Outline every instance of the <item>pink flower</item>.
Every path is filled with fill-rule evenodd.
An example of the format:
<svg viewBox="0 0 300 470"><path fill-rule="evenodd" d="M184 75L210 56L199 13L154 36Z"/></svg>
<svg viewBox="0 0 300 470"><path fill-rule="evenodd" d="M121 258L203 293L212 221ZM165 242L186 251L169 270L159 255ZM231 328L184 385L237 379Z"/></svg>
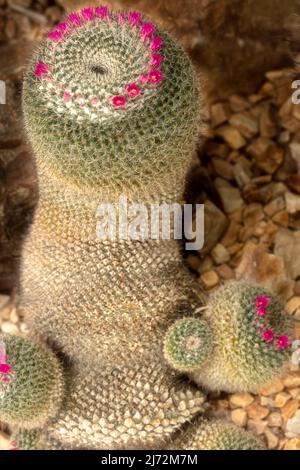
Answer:
<svg viewBox="0 0 300 470"><path fill-rule="evenodd" d="M100 6L102 7L97 7L95 8L95 12L96 16L97 16L102 19L108 19L109 17L109 8L106 6Z"/></svg>
<svg viewBox="0 0 300 470"><path fill-rule="evenodd" d="M66 90L63 95L63 98L65 102L66 102L70 101L71 97L71 93L70 92Z"/></svg>
<svg viewBox="0 0 300 470"><path fill-rule="evenodd" d="M256 314L259 316L265 316L266 314L266 309L263 307L258 307L256 311Z"/></svg>
<svg viewBox="0 0 300 470"><path fill-rule="evenodd" d="M9 380L9 377L4 377L0 380L5 383L9 382L10 378Z"/></svg>
<svg viewBox="0 0 300 470"><path fill-rule="evenodd" d="M156 36L150 43L150 46L151 50L155 51L160 49L161 48L163 44L163 40L162 39L160 36Z"/></svg>
<svg viewBox="0 0 300 470"><path fill-rule="evenodd" d="M79 26L81 23L81 18L79 14L75 12L71 12L67 17L68 22L74 26Z"/></svg>
<svg viewBox="0 0 300 470"><path fill-rule="evenodd" d="M57 25L57 29L63 33L67 31L69 28L69 26L67 22L62 22Z"/></svg>
<svg viewBox="0 0 300 470"><path fill-rule="evenodd" d="M157 67L158 66L163 62L163 56L157 53L154 53L151 58L150 65Z"/></svg>
<svg viewBox="0 0 300 470"><path fill-rule="evenodd" d="M272 342L274 338L274 334L272 330L270 329L268 329L263 332L263 337L264 341L268 342Z"/></svg>
<svg viewBox="0 0 300 470"><path fill-rule="evenodd" d="M152 70L148 75L148 82L153 83L151 84L156 84L160 83L163 79L163 73L159 70Z"/></svg>
<svg viewBox="0 0 300 470"><path fill-rule="evenodd" d="M148 80L148 76L145 74L141 74L138 79L140 83L146 83Z"/></svg>
<svg viewBox="0 0 300 470"><path fill-rule="evenodd" d="M61 42L59 41L63 40L63 34L62 32L58 30L53 30L55 31L51 31L48 35L48 38L53 41L56 42Z"/></svg>
<svg viewBox="0 0 300 470"><path fill-rule="evenodd" d="M87 21L91 21L93 18L94 13L94 9L90 7L86 8L84 8L80 11L83 18Z"/></svg>
<svg viewBox="0 0 300 470"><path fill-rule="evenodd" d="M49 72L49 68L46 64L42 62L38 62L35 68L34 73L37 77L41 78L48 74Z"/></svg>
<svg viewBox="0 0 300 470"><path fill-rule="evenodd" d="M128 19L131 26L135 26L139 24L141 21L142 16L139 12L135 11L133 11L128 13Z"/></svg>
<svg viewBox="0 0 300 470"><path fill-rule="evenodd" d="M140 87L135 83L131 83L133 84L129 84L126 89L129 95L133 97L139 95L140 93Z"/></svg>
<svg viewBox="0 0 300 470"><path fill-rule="evenodd" d="M141 26L141 31L142 39L145 40L151 37L155 31L156 29L155 25L152 23L143 23L142 28Z"/></svg>
<svg viewBox="0 0 300 470"><path fill-rule="evenodd" d="M276 346L280 349L284 349L288 347L289 345L289 339L285 336L283 335L279 337L278 338L276 341Z"/></svg>
<svg viewBox="0 0 300 470"><path fill-rule="evenodd" d="M2 374L6 374L10 372L12 368L11 367L9 364L3 363L5 364L0 364L0 373Z"/></svg>
<svg viewBox="0 0 300 470"><path fill-rule="evenodd" d="M256 298L256 306L259 308L265 308L269 305L270 301L270 300L267 296L263 295L260 295L260 296Z"/></svg>
<svg viewBox="0 0 300 470"><path fill-rule="evenodd" d="M112 98L112 102L114 106L120 108L124 107L127 101L125 97L118 95L120 96L115 96Z"/></svg>
<svg viewBox="0 0 300 470"><path fill-rule="evenodd" d="M117 20L119 24L120 24L124 23L126 18L124 13L118 13L117 16Z"/></svg>

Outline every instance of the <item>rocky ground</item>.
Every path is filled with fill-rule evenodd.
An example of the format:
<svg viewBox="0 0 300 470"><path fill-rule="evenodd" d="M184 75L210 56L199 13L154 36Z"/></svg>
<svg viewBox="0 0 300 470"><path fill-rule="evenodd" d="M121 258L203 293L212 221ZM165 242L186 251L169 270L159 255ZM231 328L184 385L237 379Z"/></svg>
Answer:
<svg viewBox="0 0 300 470"><path fill-rule="evenodd" d="M291 103L293 71L285 68L267 72L255 93L248 96L217 89L213 94L210 90L207 110L204 114L204 137L199 144L199 153L195 155L186 193L189 202L205 202L206 224L206 243L201 252L189 254L186 260L191 269L208 292L233 279L248 279L259 283L280 296L285 305L287 315L295 320L295 339L300 337L300 106ZM15 0L10 2L0 0L0 79L7 82L7 105L0 105L0 329L7 333L25 332L26 328L18 314L16 290L18 261L22 236L30 219L37 197L34 166L22 134L20 111L20 81L26 58L42 35L45 28L59 20L63 8L51 0ZM300 450L300 354L295 354L287 375L258 394L211 394L206 408L210 414L225 418L262 436L269 449ZM9 440L3 429L0 433L0 449L9 449Z"/></svg>

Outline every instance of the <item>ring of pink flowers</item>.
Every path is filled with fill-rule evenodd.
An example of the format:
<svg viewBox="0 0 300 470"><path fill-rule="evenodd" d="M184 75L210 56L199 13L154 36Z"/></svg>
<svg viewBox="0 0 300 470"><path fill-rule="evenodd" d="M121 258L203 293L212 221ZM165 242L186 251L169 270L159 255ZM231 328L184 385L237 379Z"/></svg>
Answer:
<svg viewBox="0 0 300 470"><path fill-rule="evenodd" d="M142 94L142 87L148 84L157 85L163 81L163 72L158 67L162 64L164 57L159 52L163 45L163 40L159 35L154 36L156 29L155 25L151 23L142 22L142 17L140 13L135 11L131 11L126 14L121 12L117 16L118 23L122 25L127 22L132 28L140 28L141 41L148 42L151 55L149 63L150 69L147 75L142 73L136 80L126 85L123 94L112 96L110 100L113 106L117 108L124 108L129 99L133 99ZM48 34L48 39L55 43L59 43L63 41L66 35L90 21L97 19L105 21L109 21L111 17L107 5L94 8L91 7L82 9L78 12L72 12L66 17L67 21L59 23L55 29ZM40 79L49 78L50 68L45 62L38 62L33 73ZM72 97L69 91L65 90L63 96L65 102L69 101ZM91 100L92 104L97 105L99 100L94 96Z"/></svg>
<svg viewBox="0 0 300 470"><path fill-rule="evenodd" d="M288 337L284 335L276 335L274 331L270 328L264 329L264 326L258 321L256 321L259 330L263 329L262 336L264 341L270 344L276 341L276 345L278 349L286 349L290 344ZM270 302L270 298L264 295L261 295L256 298L255 302L256 306L256 315L261 318L266 316L267 312L267 308Z"/></svg>

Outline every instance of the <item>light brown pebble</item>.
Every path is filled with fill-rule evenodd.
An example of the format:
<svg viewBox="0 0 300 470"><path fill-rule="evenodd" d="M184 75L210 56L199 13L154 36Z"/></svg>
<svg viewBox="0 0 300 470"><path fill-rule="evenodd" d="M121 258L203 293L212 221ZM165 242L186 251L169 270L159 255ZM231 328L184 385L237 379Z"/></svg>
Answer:
<svg viewBox="0 0 300 470"><path fill-rule="evenodd" d="M281 195L273 200L268 204L264 207L264 211L267 215L271 217L277 213L281 211L285 208L285 202L283 197Z"/></svg>
<svg viewBox="0 0 300 470"><path fill-rule="evenodd" d="M267 445L269 449L276 449L278 445L279 440L277 436L273 432L268 429L265 430L265 434L267 441Z"/></svg>
<svg viewBox="0 0 300 470"><path fill-rule="evenodd" d="M300 387L300 375L296 373L297 374L290 374L284 377L283 382L285 387L290 388Z"/></svg>
<svg viewBox="0 0 300 470"><path fill-rule="evenodd" d="M264 433L267 427L267 421L249 419L248 422L247 426L248 430L253 432L255 434L260 435Z"/></svg>
<svg viewBox="0 0 300 470"><path fill-rule="evenodd" d="M14 324L8 321L4 321L1 326L1 329L3 333L12 334L18 334L19 332L19 331L18 327Z"/></svg>
<svg viewBox="0 0 300 470"><path fill-rule="evenodd" d="M294 399L290 401L282 408L281 413L284 421L286 421L292 417L298 409L299 407L300 401L296 399Z"/></svg>
<svg viewBox="0 0 300 470"><path fill-rule="evenodd" d="M274 403L277 408L283 408L287 403L290 399L291 398L289 394L285 392L281 392L277 394L275 398Z"/></svg>
<svg viewBox="0 0 300 470"><path fill-rule="evenodd" d="M232 149L237 150L245 146L246 145L246 141L242 136L238 130L233 127L229 125L225 125L215 130L215 132L217 136L222 137L224 140Z"/></svg>
<svg viewBox="0 0 300 470"><path fill-rule="evenodd" d="M241 133L241 135L247 139L253 138L258 132L258 124L257 120L252 117L249 113L239 113L232 115L229 120L229 123Z"/></svg>
<svg viewBox="0 0 300 470"><path fill-rule="evenodd" d="M261 395L268 396L281 392L284 388L283 382L279 379L277 379L269 385L265 387L261 388L259 392Z"/></svg>
<svg viewBox="0 0 300 470"><path fill-rule="evenodd" d="M213 127L216 127L226 122L230 116L230 109L228 103L223 103L219 102L221 103L216 103L212 105L210 109L211 121Z"/></svg>
<svg viewBox="0 0 300 470"><path fill-rule="evenodd" d="M284 446L284 450L300 450L300 438L296 438L288 440Z"/></svg>
<svg viewBox="0 0 300 470"><path fill-rule="evenodd" d="M272 412L268 415L267 420L268 426L273 427L281 427L282 423L282 417L280 413L278 412Z"/></svg>
<svg viewBox="0 0 300 470"><path fill-rule="evenodd" d="M249 417L255 420L261 420L265 418L269 413L271 411L267 408L262 406L255 402L254 402L247 408L247 412Z"/></svg>
<svg viewBox="0 0 300 470"><path fill-rule="evenodd" d="M247 393L236 393L232 395L229 398L230 405L233 407L237 407L244 408L248 406L253 403L254 399L254 398L251 394Z"/></svg>
<svg viewBox="0 0 300 470"><path fill-rule="evenodd" d="M223 264L219 266L216 269L219 275L220 276L224 279L226 280L230 280L235 278L235 274L231 267L227 264Z"/></svg>
<svg viewBox="0 0 300 470"><path fill-rule="evenodd" d="M272 217L272 221L283 227L286 227L286 229L289 225L289 215L287 211L283 211L279 212Z"/></svg>
<svg viewBox="0 0 300 470"><path fill-rule="evenodd" d="M208 271L203 274L202 273L201 279L205 287L209 289L217 285L219 280L219 278L216 272L214 271Z"/></svg>
<svg viewBox="0 0 300 470"><path fill-rule="evenodd" d="M240 408L237 408L231 412L231 418L234 423L239 426L244 427L247 423L247 413L244 409Z"/></svg>
<svg viewBox="0 0 300 470"><path fill-rule="evenodd" d="M227 262L230 260L230 255L228 251L222 244L218 243L213 249L211 252L211 256L214 262L219 265Z"/></svg>
<svg viewBox="0 0 300 470"><path fill-rule="evenodd" d="M286 303L285 310L291 315L295 313L296 311L300 306L300 296L294 296ZM300 377L298 377L299 383L300 386Z"/></svg>

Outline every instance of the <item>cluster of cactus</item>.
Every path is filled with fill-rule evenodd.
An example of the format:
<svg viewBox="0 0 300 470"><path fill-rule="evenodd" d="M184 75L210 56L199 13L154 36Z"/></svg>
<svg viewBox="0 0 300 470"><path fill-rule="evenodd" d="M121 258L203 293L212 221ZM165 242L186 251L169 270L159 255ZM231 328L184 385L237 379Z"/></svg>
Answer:
<svg viewBox="0 0 300 470"><path fill-rule="evenodd" d="M100 202L110 202L119 213L118 197L124 195L130 200L146 204L181 202L189 162L197 143L200 121L200 98L199 83L189 58L171 38L136 12L112 13L104 6L72 13L49 34L32 59L25 78L23 103L25 126L37 163L40 197L32 226L25 240L20 276L22 311L29 330L29 338L2 338L11 369L9 380L0 385L0 419L14 426L16 447L27 449L122 449L126 448L187 449L258 449L262 446L258 439L231 424L204 420L203 413L204 392L189 380L183 380L183 371L203 388L245 390L259 386L275 377L285 365L287 348L280 348L263 336L257 318L263 318L283 337L285 324L282 309L273 298L264 296L262 289L242 284L224 288L207 302L198 283L186 269L176 240L96 239L96 214ZM49 346L48 350L34 342L35 338Z"/></svg>

